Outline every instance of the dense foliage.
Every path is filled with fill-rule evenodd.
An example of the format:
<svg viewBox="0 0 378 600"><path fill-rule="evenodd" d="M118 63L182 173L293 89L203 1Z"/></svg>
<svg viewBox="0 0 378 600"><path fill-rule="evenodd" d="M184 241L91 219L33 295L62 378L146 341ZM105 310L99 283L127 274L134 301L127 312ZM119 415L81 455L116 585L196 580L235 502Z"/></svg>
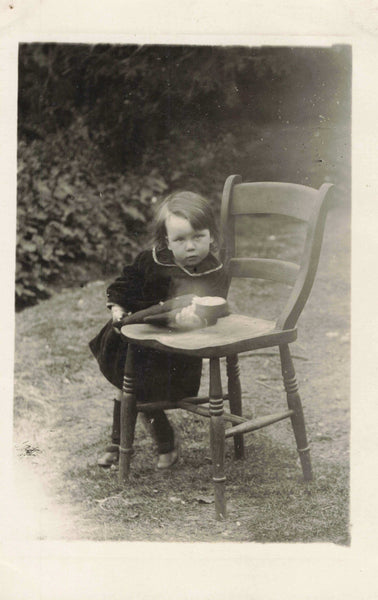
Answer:
<svg viewBox="0 0 378 600"><path fill-rule="evenodd" d="M75 155L72 139L76 135L79 148L83 145L81 128L71 128L45 143L35 140L29 144L19 141L19 171L18 222L16 282L16 299L19 307L34 303L39 298L47 297L49 284L56 281L70 282L70 277L83 284L89 279L91 265L101 265L101 273L111 272L133 256L139 247L138 239L145 231L145 224L150 214L151 201L166 189L166 183L156 170L144 176L111 174L105 179L98 178L97 174L88 167L88 157ZM60 156L65 156L65 163L60 162ZM53 147L54 154L49 153Z"/></svg>
<svg viewBox="0 0 378 600"><path fill-rule="evenodd" d="M343 118L349 109L349 49L345 47L321 48L275 48L55 44L21 44L20 49L19 72L19 156L17 266L16 294L18 307L23 307L47 296L50 284L61 281L84 282L91 276L91 266L109 274L135 254L145 233L154 200L174 188L188 186L213 197L219 194L225 177L238 165L246 164L260 125L265 122L305 121L315 119ZM243 152L239 143L243 135L246 142Z"/></svg>

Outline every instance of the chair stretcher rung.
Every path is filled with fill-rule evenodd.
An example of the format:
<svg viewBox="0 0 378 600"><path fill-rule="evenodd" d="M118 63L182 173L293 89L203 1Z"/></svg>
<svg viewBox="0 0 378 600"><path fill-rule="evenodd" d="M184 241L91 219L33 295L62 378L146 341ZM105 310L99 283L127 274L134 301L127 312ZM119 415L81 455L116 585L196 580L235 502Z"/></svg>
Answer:
<svg viewBox="0 0 378 600"><path fill-rule="evenodd" d="M142 412L151 410L156 409L161 410L165 410L181 408L180 404L183 402L193 404L204 404L209 402L209 396L202 396L200 397L188 397L181 401L173 402L165 401L157 402L153 402L143 403L137 404L137 409ZM223 396L223 400L228 400L228 393Z"/></svg>
<svg viewBox="0 0 378 600"><path fill-rule="evenodd" d="M293 410L289 410L282 413L277 413L263 417L252 420L246 421L233 427L226 430L225 435L226 438L230 437L238 433L247 433L251 431L257 430L264 427L292 416L294 412Z"/></svg>
<svg viewBox="0 0 378 600"><path fill-rule="evenodd" d="M178 407L193 413L198 414L202 416L210 418L209 408L205 408L193 405L184 401L178 401ZM243 423L247 420L242 417L237 416L229 413L223 413L223 420L231 422L237 424Z"/></svg>

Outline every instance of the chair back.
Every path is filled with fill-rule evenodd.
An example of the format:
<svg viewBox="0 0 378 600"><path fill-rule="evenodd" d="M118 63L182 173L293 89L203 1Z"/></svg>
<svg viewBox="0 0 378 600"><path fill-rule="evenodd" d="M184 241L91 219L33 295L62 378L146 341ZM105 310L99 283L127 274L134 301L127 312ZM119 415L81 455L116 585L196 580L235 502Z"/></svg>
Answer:
<svg viewBox="0 0 378 600"><path fill-rule="evenodd" d="M290 329L294 328L311 291L318 265L329 201L328 192L332 184L323 184L318 190L304 185L278 182L259 182L243 183L240 175L231 175L225 182L222 199L221 214L221 259L229 271L230 281L234 277L245 277L272 280L292 286L292 291L284 308L277 320L277 328L282 329ZM235 218L242 215L268 214L284 215L307 223L305 241L300 264L273 258L243 258L235 256Z"/></svg>

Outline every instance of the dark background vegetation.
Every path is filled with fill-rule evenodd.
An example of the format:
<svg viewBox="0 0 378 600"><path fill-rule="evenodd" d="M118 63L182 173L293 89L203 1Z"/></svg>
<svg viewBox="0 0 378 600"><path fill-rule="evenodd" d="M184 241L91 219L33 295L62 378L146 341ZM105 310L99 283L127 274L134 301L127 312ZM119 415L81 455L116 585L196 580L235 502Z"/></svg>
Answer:
<svg viewBox="0 0 378 600"><path fill-rule="evenodd" d="M83 285L93 278L112 274L133 257L143 244L154 201L174 189L186 187L210 197L217 206L225 178L234 171L251 180L282 180L318 186L326 179L336 184L335 198L348 201L350 162L350 93L351 59L349 46L316 47L228 47L34 43L19 45L18 159L18 208L16 306L21 309L49 296L53 285Z"/></svg>

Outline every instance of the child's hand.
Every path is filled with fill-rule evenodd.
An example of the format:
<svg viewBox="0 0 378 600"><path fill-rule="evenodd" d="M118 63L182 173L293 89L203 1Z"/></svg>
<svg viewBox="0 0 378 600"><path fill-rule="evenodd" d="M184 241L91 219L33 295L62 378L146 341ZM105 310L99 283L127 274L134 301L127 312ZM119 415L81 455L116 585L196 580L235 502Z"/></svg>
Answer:
<svg viewBox="0 0 378 600"><path fill-rule="evenodd" d="M205 326L205 322L195 313L195 306L192 304L184 308L176 314L175 319L176 322L179 327L191 329L199 328Z"/></svg>
<svg viewBox="0 0 378 600"><path fill-rule="evenodd" d="M111 307L112 319L114 325L120 324L123 318L127 315L127 311L122 307L118 305L114 305Z"/></svg>

